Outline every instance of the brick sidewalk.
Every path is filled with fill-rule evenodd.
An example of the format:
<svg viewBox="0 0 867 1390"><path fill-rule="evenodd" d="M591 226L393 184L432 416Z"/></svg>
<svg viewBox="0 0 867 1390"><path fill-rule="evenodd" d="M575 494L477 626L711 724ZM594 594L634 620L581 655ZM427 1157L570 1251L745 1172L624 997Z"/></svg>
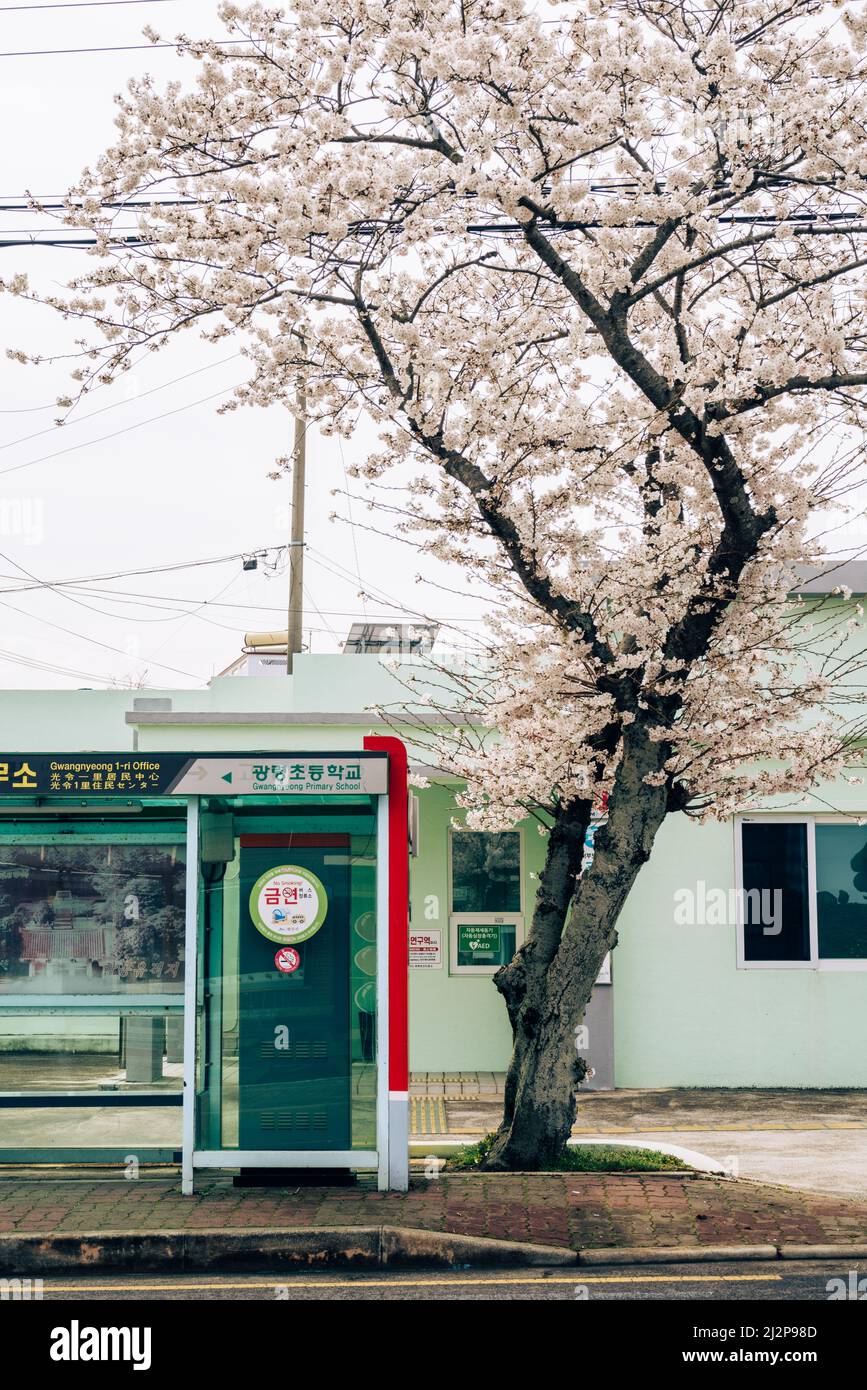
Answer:
<svg viewBox="0 0 867 1390"><path fill-rule="evenodd" d="M395 1225L587 1249L614 1246L678 1246L780 1243L807 1244L861 1243L867 1240L867 1202L801 1193L743 1182L673 1175L571 1174L535 1175L451 1175L429 1180L414 1177L408 1194L380 1193L365 1180L354 1188L234 1189L227 1177L202 1175L193 1198L182 1197L177 1179L149 1177L134 1181L96 1179L7 1178L0 1180L0 1232L43 1233L141 1232L264 1229L278 1230L294 1226Z"/></svg>

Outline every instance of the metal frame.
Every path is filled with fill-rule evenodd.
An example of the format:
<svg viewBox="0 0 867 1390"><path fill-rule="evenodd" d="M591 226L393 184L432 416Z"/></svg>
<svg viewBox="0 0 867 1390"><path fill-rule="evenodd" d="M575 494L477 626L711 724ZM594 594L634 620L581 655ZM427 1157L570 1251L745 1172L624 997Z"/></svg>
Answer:
<svg viewBox="0 0 867 1390"><path fill-rule="evenodd" d="M132 996L119 1002L104 995L0 997L0 1012L144 1012L177 1016L183 1007L183 1093L100 1093L93 1098L81 1092L69 1097L47 1092L8 1101L19 1104L181 1105L182 1143L180 1154L175 1148L157 1147L137 1154L155 1162L181 1162L182 1193L192 1195L195 1169L251 1167L376 1168L379 1187L405 1190L408 1183L408 1111L407 998L408 910L407 769L406 748L393 736L367 735L358 753L387 758L387 790L377 795L377 903L376 1148L308 1151L288 1150L266 1151L196 1149L196 1117L199 963L200 793L186 797L185 975L183 992ZM52 1149L0 1150L0 1161L66 1164L71 1161L115 1162L128 1156L115 1147L89 1150ZM44 816L49 819L56 807L47 805Z"/></svg>
<svg viewBox="0 0 867 1390"><path fill-rule="evenodd" d="M458 927L461 922L515 926L515 945L517 950L525 941L525 843L522 826L503 833L517 834L519 839L519 910L514 912L507 911L497 912L453 911L453 840L456 833L470 834L483 832L474 832L463 827L450 827L448 838L447 865L447 891L448 955L447 972L450 977L475 976L492 977L501 966L495 965L459 965L457 943Z"/></svg>
<svg viewBox="0 0 867 1390"><path fill-rule="evenodd" d="M97 1108L128 1107L132 1108L149 1107L177 1107L182 1105L184 1095L177 1091L156 1092L114 1091L17 1091L13 1092L0 1092L0 1109L33 1108Z"/></svg>
<svg viewBox="0 0 867 1390"><path fill-rule="evenodd" d="M281 1168L326 1168L353 1167L374 1168L377 1164L377 1150L317 1150L311 1151L289 1150L238 1150L195 1150L192 1155L195 1169L210 1168L222 1169L242 1167Z"/></svg>
<svg viewBox="0 0 867 1390"><path fill-rule="evenodd" d="M199 831L199 797L190 797L187 801L187 861L185 939L183 1105L182 1128L182 1191L184 1195L193 1195L193 1157L195 1133L196 1084L197 983L198 967Z"/></svg>
<svg viewBox="0 0 867 1390"><path fill-rule="evenodd" d="M491 912L486 914L474 913L458 913L449 915L449 975L454 977L483 975L490 978L501 968L501 964L492 964L462 965L458 963L458 929L460 924L481 925L511 926L515 928L515 950L523 945L525 939L524 916L516 914Z"/></svg>
<svg viewBox="0 0 867 1390"><path fill-rule="evenodd" d="M2 1153L2 1164L31 1167L69 1167L84 1168L125 1165L134 1157L142 1164L177 1166L181 1159L181 1151L169 1147L155 1148L137 1147L133 1156L128 1147L107 1147L92 1146L87 1148L49 1147L20 1149L16 1148L3 1148ZM114 1178L113 1181L128 1181L124 1178Z"/></svg>
<svg viewBox="0 0 867 1390"><path fill-rule="evenodd" d="M196 1101L199 898L198 798L189 798L187 851L188 874L186 906L184 1084L182 1190L185 1195L193 1194L195 1169L258 1168L375 1168L379 1190L405 1189L408 1183L408 1092L406 1038L400 1039L401 1026L405 1030L406 963L395 949L402 941L406 948L408 922L395 896L405 900L408 868L392 856L399 832L406 842L405 750L398 740L389 740L389 790L377 795L376 913L377 917L376 1149L309 1150L196 1149ZM401 970L402 1001L396 1020L391 1011L392 992ZM377 748L387 740L375 739Z"/></svg>
<svg viewBox="0 0 867 1390"><path fill-rule="evenodd" d="M388 932L378 925L388 922L389 880L389 795L385 793L377 797L377 867L376 871L377 949L377 1007L376 1052L377 1088L375 1149L319 1150L257 1150L225 1149L203 1150L195 1148L195 1087L196 993L185 1011L184 1111L182 1189L184 1195L191 1195L194 1188L194 1170L205 1168L269 1167L325 1168L346 1167L377 1169L379 1189L387 1189L389 1185L388 1137L389 1125L388 1083L389 1027L388 996ZM198 892L193 901L187 900L185 982L197 980ZM198 837L196 829L196 846L188 845L188 862L195 860L196 872L190 875L187 882L198 882Z"/></svg>
<svg viewBox="0 0 867 1390"><path fill-rule="evenodd" d="M177 1014L182 1012L184 993L179 990L173 994L135 995L127 997L120 995L26 995L0 994L0 1014L16 1012L53 1013L67 1013L74 1009L93 1014L120 1015L133 1012L155 1013L160 1011Z"/></svg>
<svg viewBox="0 0 867 1390"><path fill-rule="evenodd" d="M389 931L380 929L379 923L388 923L389 886L389 795L379 796L377 811L377 865L376 876L377 944L377 975L376 1074L377 1078L376 1117L377 1176L379 1190L386 1190L389 1186L389 1078L388 1074L389 1040Z"/></svg>
<svg viewBox="0 0 867 1390"><path fill-rule="evenodd" d="M819 957L815 829L817 825L852 825L853 817L844 815L767 814L763 815L739 815L734 817L734 853L737 921L736 928L736 964L738 970L805 970L823 973L867 973L867 958ZM743 857L741 827L745 824L802 824L806 826L809 959L801 961L750 961L745 958L743 907Z"/></svg>

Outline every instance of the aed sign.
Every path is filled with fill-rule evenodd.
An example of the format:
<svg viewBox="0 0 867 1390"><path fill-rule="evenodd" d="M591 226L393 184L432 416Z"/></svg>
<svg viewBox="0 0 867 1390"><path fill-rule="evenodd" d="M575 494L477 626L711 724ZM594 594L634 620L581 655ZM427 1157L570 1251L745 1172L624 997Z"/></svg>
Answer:
<svg viewBox="0 0 867 1390"><path fill-rule="evenodd" d="M485 925L461 923L458 929L458 950L461 955L479 956L483 958L499 955L501 946L501 929L499 925L489 924Z"/></svg>
<svg viewBox="0 0 867 1390"><path fill-rule="evenodd" d="M283 865L268 870L256 881L250 893L249 908L254 927L267 939L283 944L296 945L311 938L321 927L326 917L328 902L325 888L317 876L308 869L295 865Z"/></svg>

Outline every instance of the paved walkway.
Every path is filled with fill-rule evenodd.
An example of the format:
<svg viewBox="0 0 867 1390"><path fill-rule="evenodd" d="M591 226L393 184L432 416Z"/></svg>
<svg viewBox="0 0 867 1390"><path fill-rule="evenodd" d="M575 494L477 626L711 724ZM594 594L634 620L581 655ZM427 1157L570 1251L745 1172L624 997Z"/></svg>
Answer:
<svg viewBox="0 0 867 1390"><path fill-rule="evenodd" d="M581 1092L574 1133L599 1134L670 1129L713 1130L755 1130L867 1129L867 1089L793 1089L663 1088ZM501 1104L505 1074L488 1072L412 1073L411 1090L412 1097L443 1097L453 1128L473 1124L473 1100L486 1103L478 1111L487 1117L487 1106Z"/></svg>
<svg viewBox="0 0 867 1390"><path fill-rule="evenodd" d="M727 1173L761 1182L782 1184L806 1191L867 1198L867 1090L694 1090L668 1089L581 1093L573 1135L577 1140L611 1140L649 1147L661 1142L699 1152L718 1162ZM502 1099L483 1091L471 1094L468 1080L457 1093L414 1101L415 1132L471 1140L497 1127ZM440 1111L445 1113L437 1128L421 1128L440 1119Z"/></svg>
<svg viewBox="0 0 867 1390"><path fill-rule="evenodd" d="M793 1193L743 1182L669 1175L455 1175L413 1179L408 1194L380 1193L366 1179L353 1188L236 1189L223 1175L201 1175L194 1198L183 1198L176 1177L143 1176L138 1181L33 1177L0 1178L0 1232L73 1233L270 1229L304 1226L389 1224L581 1248L617 1246L678 1246L780 1243L811 1244L867 1242L867 1203Z"/></svg>

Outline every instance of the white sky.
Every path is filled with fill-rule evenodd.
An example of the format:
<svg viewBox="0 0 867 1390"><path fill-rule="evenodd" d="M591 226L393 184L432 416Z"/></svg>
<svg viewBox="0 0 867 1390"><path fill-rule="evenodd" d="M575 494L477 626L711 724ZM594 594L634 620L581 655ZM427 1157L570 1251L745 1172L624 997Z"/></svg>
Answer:
<svg viewBox="0 0 867 1390"><path fill-rule="evenodd" d="M0 358L0 687L76 688L142 680L148 687L199 686L238 655L245 630L285 627L286 573L243 572L240 560L168 574L118 578L81 589L9 592L29 579L58 580L196 561L282 544L288 539L290 480L269 481L274 458L291 450L291 418L281 407L216 415L219 399L193 405L243 379L247 369L227 341L215 348L188 337L78 407L76 415L102 414L56 430L54 400L69 390L68 371L62 363L28 367ZM171 49L10 57L19 51L145 44L140 31L146 22L165 34L219 35L216 0L149 0L101 6L71 3L24 11L15 7L40 0L0 0L0 120L5 136L0 160L0 202L21 201L26 189L39 197L62 194L113 138L113 97L131 77L151 73L160 83L194 70ZM459 589L463 581L420 557L409 547L363 531L327 521L331 511L347 508L330 490L344 486L343 466L373 442L372 431L343 444L313 436L308 440L307 541L305 631L314 652L337 651L353 617L365 616L359 589L377 596L367 601L368 616L395 615L383 598L436 617L469 619L467 630L477 630L481 604L414 583L417 572ZM70 343L74 332L51 311L0 296L0 345L52 355ZM41 292L62 284L83 267L83 251L0 247L0 274L5 279L22 270ZM47 217L26 211L0 213L0 239L49 229ZM352 513L359 524L381 524L356 502ZM148 597L137 603L111 601L109 592ZM327 572L321 562L350 572L348 577Z"/></svg>
<svg viewBox="0 0 867 1390"><path fill-rule="evenodd" d="M10 591L30 582L73 578L206 560L282 544L288 539L290 480L269 481L274 458L290 451L292 420L282 407L217 415L220 399L204 401L240 382L247 368L227 341L215 349L188 336L76 409L81 421L53 429L55 399L70 389L64 363L24 368L1 355L8 346L52 356L70 345L75 331L51 311L2 295L0 310L0 688L96 686L140 681L149 687L200 685L238 656L245 631L285 627L286 573L243 572L240 559L168 573L110 579L84 589ZM127 3L93 4L31 0L0 0L0 203L21 202L26 190L42 198L62 194L113 139L114 96L131 77L151 73L159 84L194 73L193 62L147 44L140 31L147 22L164 34L220 35L216 0L131 0ZM466 595L466 577L419 557L413 548L362 529L383 523L355 502L355 528L329 522L330 512L347 507L331 490L344 487L344 465L373 446L373 432L361 430L349 444L310 435L308 453L305 637L314 652L338 651L354 617L366 616L359 589L367 590L366 617L396 616L400 606L478 631L483 603ZM83 251L0 247L0 273L5 279L22 270L41 292L63 284L83 267ZM49 219L26 210L0 213L0 240L52 230ZM863 554L865 520L857 516L835 539L841 550ZM103 48L143 45L132 51L16 55L29 50ZM459 630L442 629L450 645L461 645Z"/></svg>

